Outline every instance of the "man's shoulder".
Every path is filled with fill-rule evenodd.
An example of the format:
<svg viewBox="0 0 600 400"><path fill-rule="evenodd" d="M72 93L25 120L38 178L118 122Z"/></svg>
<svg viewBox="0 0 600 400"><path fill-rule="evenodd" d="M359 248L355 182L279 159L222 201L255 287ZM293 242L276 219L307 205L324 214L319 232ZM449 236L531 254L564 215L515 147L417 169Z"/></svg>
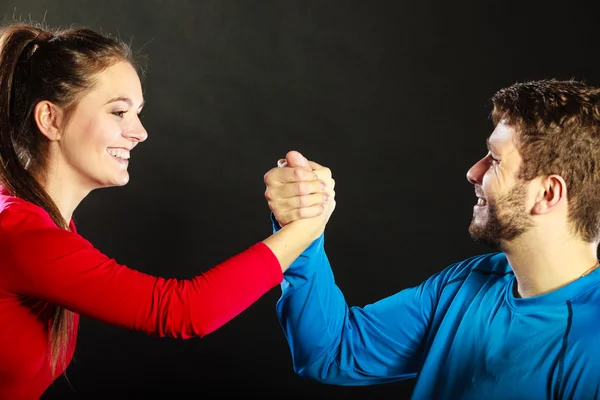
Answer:
<svg viewBox="0 0 600 400"><path fill-rule="evenodd" d="M505 276L513 273L504 253L498 252L488 253L473 256L450 265L446 270L447 278L448 281L464 279L469 275L474 273L478 274L496 276Z"/></svg>

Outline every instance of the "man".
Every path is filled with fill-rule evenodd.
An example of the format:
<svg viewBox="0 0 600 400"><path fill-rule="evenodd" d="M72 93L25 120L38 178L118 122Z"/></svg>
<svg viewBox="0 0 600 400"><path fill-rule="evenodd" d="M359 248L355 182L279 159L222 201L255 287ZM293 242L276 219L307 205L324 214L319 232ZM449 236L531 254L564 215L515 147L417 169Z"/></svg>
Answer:
<svg viewBox="0 0 600 400"><path fill-rule="evenodd" d="M490 245L498 252L476 256L449 266L421 284L364 307L348 307L334 279L320 236L286 272L277 312L291 350L296 373L332 385L368 385L416 377L413 399L599 399L600 393L600 308L600 271L596 253L600 231L600 90L577 82L548 80L515 84L498 92L492 97L494 129L487 141L488 153L468 170L467 177L474 187L477 198L469 231L474 240ZM289 152L286 158L287 165L267 172L265 181L275 229L297 218L314 214L316 202L299 190L298 174L291 174L306 161L298 152Z"/></svg>

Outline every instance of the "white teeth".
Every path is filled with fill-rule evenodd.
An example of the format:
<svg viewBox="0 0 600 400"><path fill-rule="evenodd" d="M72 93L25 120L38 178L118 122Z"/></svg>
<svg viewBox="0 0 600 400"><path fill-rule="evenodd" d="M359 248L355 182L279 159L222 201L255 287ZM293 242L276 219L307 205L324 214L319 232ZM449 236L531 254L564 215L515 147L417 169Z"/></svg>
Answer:
<svg viewBox="0 0 600 400"><path fill-rule="evenodd" d="M482 206L486 205L487 204L486 200L482 198L478 198L477 205Z"/></svg>
<svg viewBox="0 0 600 400"><path fill-rule="evenodd" d="M130 159L130 155L129 151L124 150L120 149L108 149L109 154L113 155L112 156L126 160Z"/></svg>

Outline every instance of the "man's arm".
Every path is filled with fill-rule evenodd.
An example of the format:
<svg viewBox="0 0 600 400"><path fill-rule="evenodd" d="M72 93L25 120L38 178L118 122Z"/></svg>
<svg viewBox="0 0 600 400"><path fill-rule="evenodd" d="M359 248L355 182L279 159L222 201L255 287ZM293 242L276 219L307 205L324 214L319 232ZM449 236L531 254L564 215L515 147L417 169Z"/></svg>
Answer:
<svg viewBox="0 0 600 400"><path fill-rule="evenodd" d="M282 285L282 295L277 305L277 313L291 350L294 368L299 375L326 383L342 385L363 385L387 382L416 376L420 364L423 345L440 289L440 281L436 275L418 287L409 289L365 307L349 307L335 281L325 250L323 234L297 259L285 273ZM281 200L284 195L283 185L276 188L269 186L269 180L265 180L273 200L270 204L274 229L279 230L278 215L284 215L289 221L289 205L302 202ZM273 171L271 178L277 177L279 171ZM292 163L288 162L287 168L297 167Z"/></svg>
<svg viewBox="0 0 600 400"><path fill-rule="evenodd" d="M335 283L329 261L324 250L324 237L320 236L292 265L284 274L281 297L277 304L276 311L290 348L295 372L304 377L314 379L324 383L342 385L366 385L394 381L414 377L420 368L422 351L429 325L433 316L441 283L440 276L436 275L417 287L404 290L394 295L364 307L349 307L340 289Z"/></svg>

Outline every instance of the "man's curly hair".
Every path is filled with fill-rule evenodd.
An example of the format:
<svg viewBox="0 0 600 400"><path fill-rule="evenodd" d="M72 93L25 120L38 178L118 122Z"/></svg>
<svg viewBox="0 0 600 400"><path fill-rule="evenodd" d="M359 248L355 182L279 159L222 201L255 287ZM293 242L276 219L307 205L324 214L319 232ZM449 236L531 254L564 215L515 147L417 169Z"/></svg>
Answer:
<svg viewBox="0 0 600 400"><path fill-rule="evenodd" d="M589 243L598 243L600 235L600 89L575 81L542 80L515 84L509 87L499 90L491 99L493 105L492 118L494 125L503 122L516 129L516 146L522 157L523 163L519 172L519 178L525 181L529 181L539 176L554 174L560 175L565 181L567 186L569 217L572 224L573 232Z"/></svg>

